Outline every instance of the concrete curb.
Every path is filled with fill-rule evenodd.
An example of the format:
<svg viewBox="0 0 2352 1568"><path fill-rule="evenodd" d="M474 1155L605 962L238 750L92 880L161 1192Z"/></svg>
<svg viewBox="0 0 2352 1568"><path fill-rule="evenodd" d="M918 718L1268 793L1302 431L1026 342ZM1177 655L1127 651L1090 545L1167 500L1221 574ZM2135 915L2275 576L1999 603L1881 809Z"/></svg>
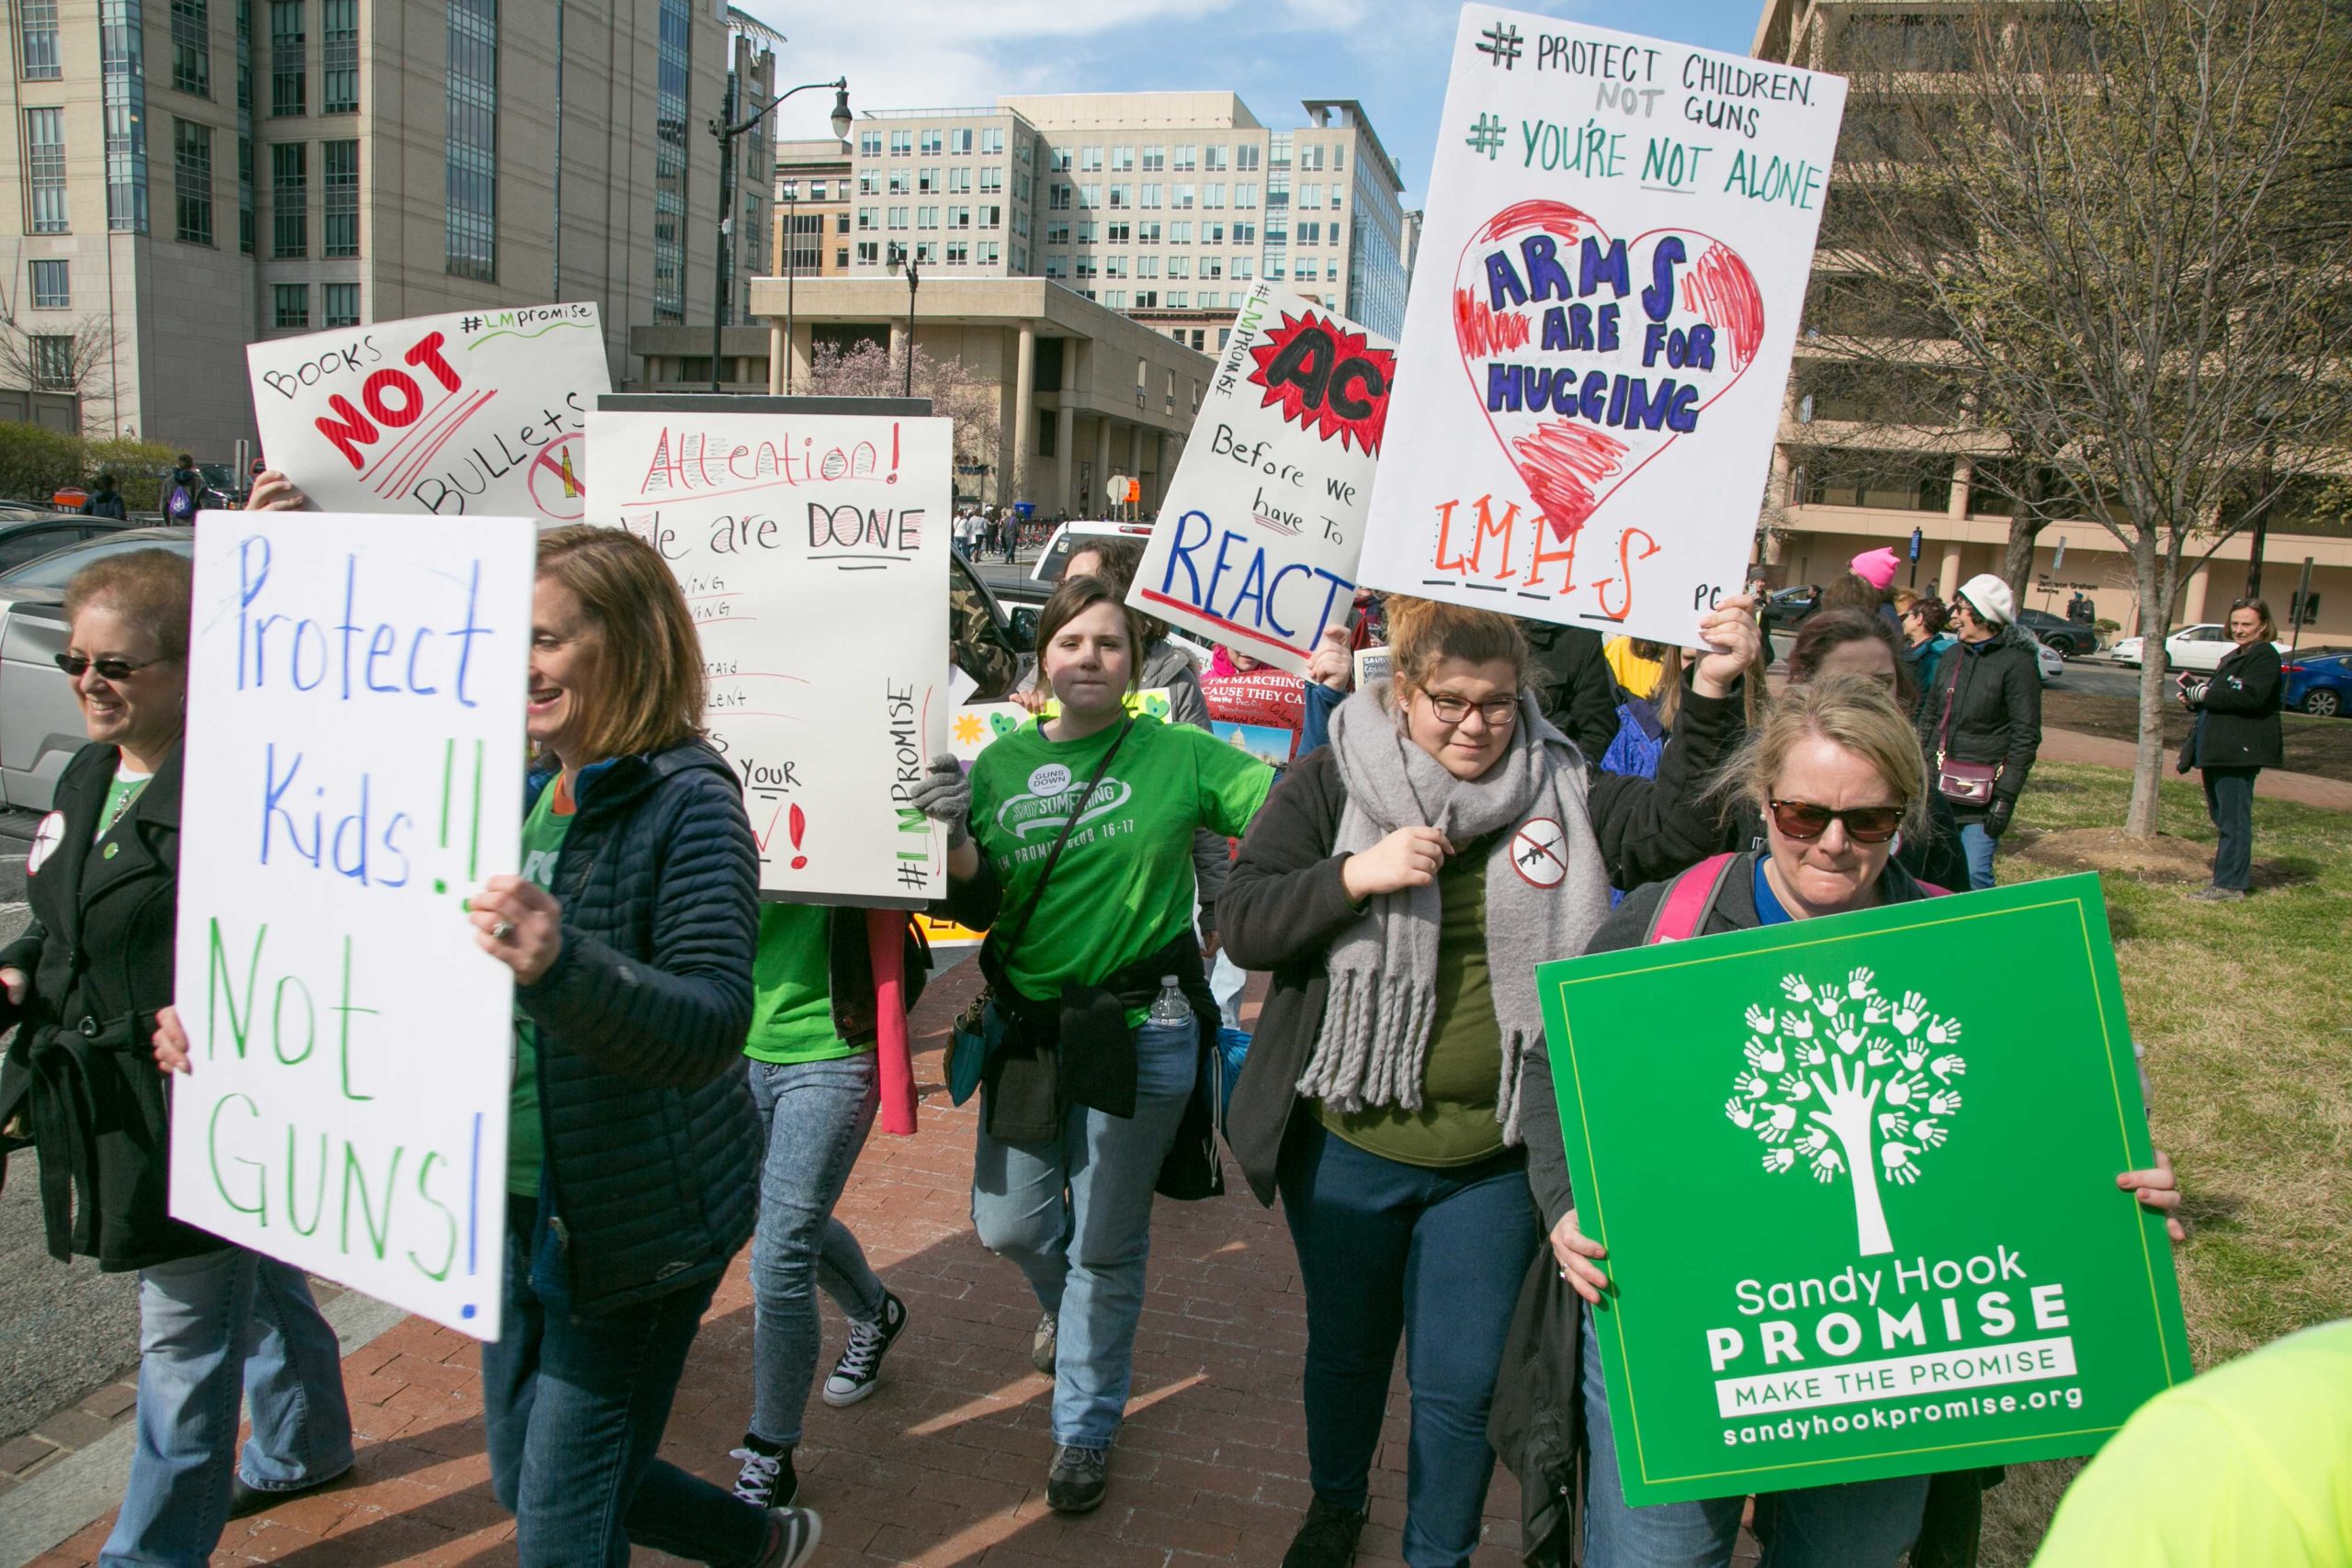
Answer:
<svg viewBox="0 0 2352 1568"><path fill-rule="evenodd" d="M0 1568L18 1568L78 1532L118 1506L126 1489L135 1440L135 1423L127 1421L98 1440L56 1462L0 1498ZM343 1292L321 1310L336 1332L342 1354L347 1357L403 1320L407 1314L401 1309L353 1292Z"/></svg>

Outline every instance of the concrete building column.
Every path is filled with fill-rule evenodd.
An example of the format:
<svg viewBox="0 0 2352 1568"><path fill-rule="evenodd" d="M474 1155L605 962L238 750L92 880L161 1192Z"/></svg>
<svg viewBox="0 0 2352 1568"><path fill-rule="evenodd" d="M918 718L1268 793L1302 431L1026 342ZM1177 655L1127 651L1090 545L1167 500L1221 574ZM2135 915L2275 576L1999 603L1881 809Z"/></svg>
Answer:
<svg viewBox="0 0 2352 1568"><path fill-rule="evenodd" d="M788 350L783 322L779 320L772 320L769 336L769 360L768 390L771 395L780 395L783 389L784 367Z"/></svg>
<svg viewBox="0 0 2352 1568"><path fill-rule="evenodd" d="M1075 505L1074 479L1076 433L1076 411L1071 403L1064 400L1057 411L1056 510L1073 512Z"/></svg>
<svg viewBox="0 0 2352 1568"><path fill-rule="evenodd" d="M1971 509L1974 461L1972 456L1962 455L1955 462L1947 512L1950 518L1956 522L1965 520Z"/></svg>
<svg viewBox="0 0 2352 1568"><path fill-rule="evenodd" d="M1096 426L1092 507L1098 516L1110 515L1107 488L1111 473L1112 419L1106 414L1097 416Z"/></svg>
<svg viewBox="0 0 2352 1568"><path fill-rule="evenodd" d="M908 351L908 335L905 323L894 318L889 326L888 352L894 361Z"/></svg>
<svg viewBox="0 0 2352 1568"><path fill-rule="evenodd" d="M1026 321L1019 326L1017 335L1014 411L1013 455L1011 476L1012 492L1010 502L1029 499L1028 472L1029 458L1034 449L1035 331Z"/></svg>
<svg viewBox="0 0 2352 1568"><path fill-rule="evenodd" d="M1957 592L1961 581L1962 557L1962 547L1957 542L1945 547L1939 564L1937 596L1949 606Z"/></svg>
<svg viewBox="0 0 2352 1568"><path fill-rule="evenodd" d="M2186 583L2180 601L2181 608L2175 624L2183 626L2199 623L2205 619L2211 566L2200 566L2194 571Z"/></svg>
<svg viewBox="0 0 2352 1568"><path fill-rule="evenodd" d="M1130 425L1130 448L1128 476L1140 481L1143 473L1144 427L1139 423Z"/></svg>
<svg viewBox="0 0 2352 1568"><path fill-rule="evenodd" d="M1169 457L1169 434L1165 430L1154 433L1154 461L1155 467L1152 491L1148 498L1148 508L1156 513L1168 492L1170 476Z"/></svg>

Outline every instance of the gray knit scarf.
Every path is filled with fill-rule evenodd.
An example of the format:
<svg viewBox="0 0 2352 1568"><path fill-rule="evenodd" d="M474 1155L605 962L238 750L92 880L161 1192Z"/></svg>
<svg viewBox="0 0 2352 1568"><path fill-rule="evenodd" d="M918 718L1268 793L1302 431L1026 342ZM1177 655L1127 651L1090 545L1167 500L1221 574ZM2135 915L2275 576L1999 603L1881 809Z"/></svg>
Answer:
<svg viewBox="0 0 2352 1568"><path fill-rule="evenodd" d="M1485 897L1488 965L1502 1046L1496 1112L1507 1145L1520 1143L1518 1084L1525 1051L1541 1046L1543 1021L1532 974L1538 962L1578 954L1609 912L1608 880L1587 818L1585 776L1579 754L1524 692L1508 750L1487 773L1473 781L1459 780L1408 737L1384 682L1356 694L1333 713L1329 733L1347 797L1333 852L1365 852L1399 827L1436 826L1458 847L1491 834ZM1319 1034L1297 1089L1345 1113L1374 1105L1419 1110L1433 1012L1442 923L1442 893L1435 885L1377 897L1332 945L1328 961L1329 996Z"/></svg>

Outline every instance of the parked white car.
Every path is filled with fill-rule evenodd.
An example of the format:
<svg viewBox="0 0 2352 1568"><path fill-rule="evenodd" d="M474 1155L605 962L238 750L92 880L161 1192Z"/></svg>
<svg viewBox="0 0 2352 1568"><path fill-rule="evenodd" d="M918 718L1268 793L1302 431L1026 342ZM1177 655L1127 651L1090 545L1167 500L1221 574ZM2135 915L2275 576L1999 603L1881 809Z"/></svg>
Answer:
<svg viewBox="0 0 2352 1568"><path fill-rule="evenodd" d="M2034 639L2039 676L2041 684L2046 687L2064 676L2066 667L2065 658L2059 649L2036 636Z"/></svg>
<svg viewBox="0 0 2352 1568"><path fill-rule="evenodd" d="M2165 638L2162 649L2167 669L2211 671L2234 646L2225 624L2201 623L2179 628ZM2144 637L2136 636L2119 639L2109 649L2115 660L2137 668L2144 661ZM2275 642L2282 657L2290 650L2288 643Z"/></svg>

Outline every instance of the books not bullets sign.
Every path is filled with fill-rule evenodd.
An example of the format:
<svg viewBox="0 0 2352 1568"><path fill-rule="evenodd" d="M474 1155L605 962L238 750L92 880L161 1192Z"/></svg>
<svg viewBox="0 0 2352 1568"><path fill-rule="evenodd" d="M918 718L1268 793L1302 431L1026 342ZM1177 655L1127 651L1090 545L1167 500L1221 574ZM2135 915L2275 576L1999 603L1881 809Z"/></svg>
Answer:
<svg viewBox="0 0 2352 1568"><path fill-rule="evenodd" d="M1128 600L1146 614L1302 675L1325 627L1344 626L1351 612L1363 529L1395 372L1394 344L1295 295L1260 283L1246 298L1170 485Z"/></svg>
<svg viewBox="0 0 2352 1568"><path fill-rule="evenodd" d="M601 520L624 525L650 542L674 571L697 626L707 681L707 733L739 774L760 853L762 894L786 900L917 907L944 893L944 834L908 801L932 756L945 751L950 704L946 606L951 492L949 420L899 415L598 410L591 415L591 484Z"/></svg>
<svg viewBox="0 0 2352 1568"><path fill-rule="evenodd" d="M586 521L585 418L598 397L609 390L605 335L595 304L573 303L453 312L254 343L246 350L262 451L268 465L284 472L322 510L443 515L518 515L548 526Z"/></svg>
<svg viewBox="0 0 2352 1568"><path fill-rule="evenodd" d="M1705 612L1738 588L1751 549L1846 92L1838 77L1476 4L1462 10L1377 487L1360 574L1373 587L1689 646Z"/></svg>

